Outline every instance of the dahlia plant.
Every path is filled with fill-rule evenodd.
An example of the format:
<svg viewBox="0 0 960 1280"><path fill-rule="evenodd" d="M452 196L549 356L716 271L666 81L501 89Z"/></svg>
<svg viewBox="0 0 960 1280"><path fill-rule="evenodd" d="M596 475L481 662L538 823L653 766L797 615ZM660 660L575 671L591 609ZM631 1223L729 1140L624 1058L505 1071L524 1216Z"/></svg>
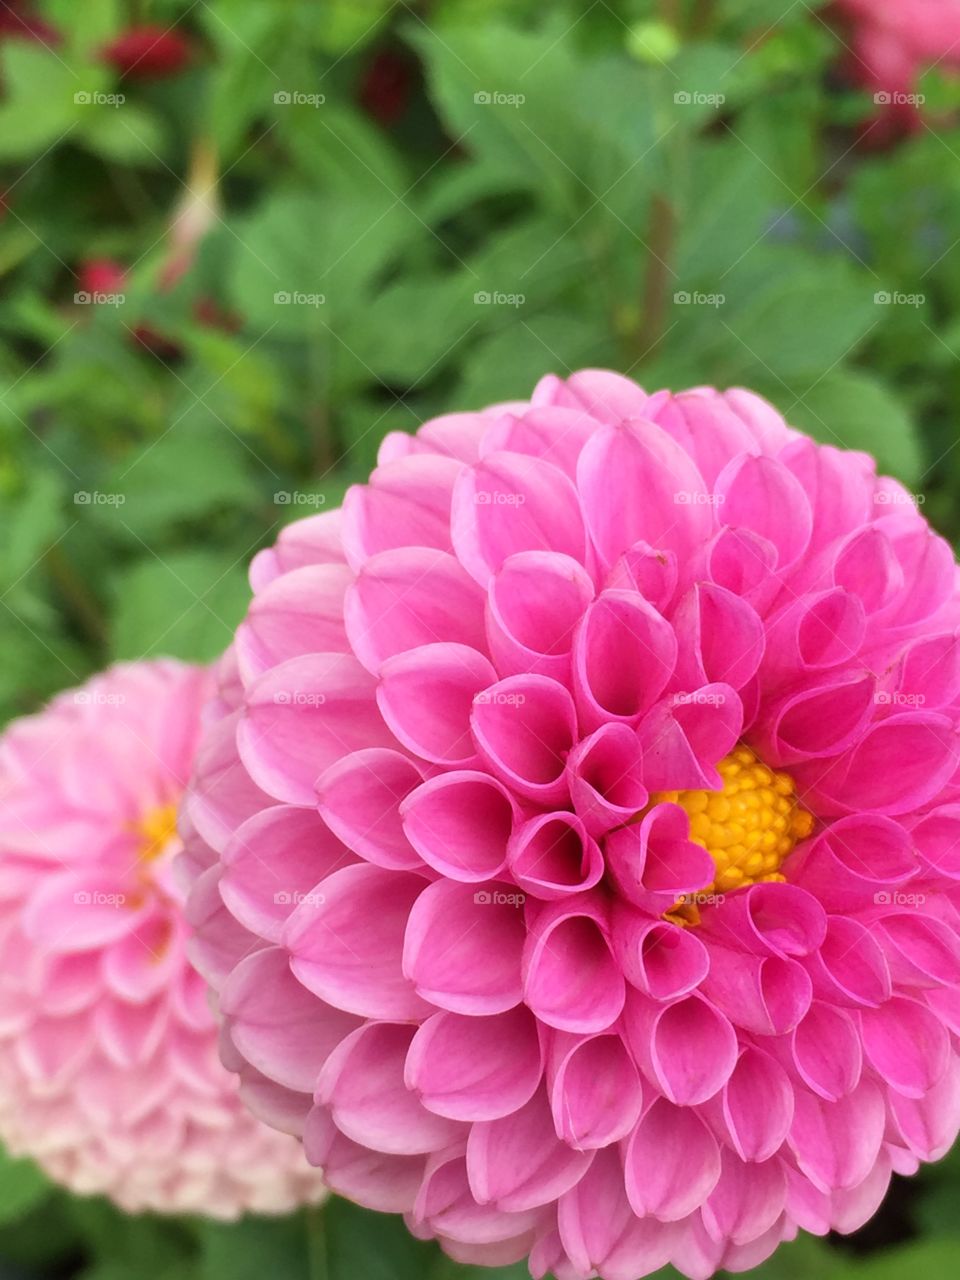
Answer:
<svg viewBox="0 0 960 1280"><path fill-rule="evenodd" d="M174 820L199 733L200 708L212 682L206 669L161 661L116 666L78 689L60 694L43 713L12 723L0 740L0 864L0 1138L13 1153L31 1155L57 1181L78 1193L105 1193L126 1211L151 1210L232 1218L245 1211L282 1212L323 1195L320 1178L306 1163L299 1145L259 1123L241 1106L236 1080L218 1061L216 1026L203 984L186 961L183 897L171 867L180 847Z"/></svg>
<svg viewBox="0 0 960 1280"><path fill-rule="evenodd" d="M870 457L813 443L747 390L648 394L612 372L542 379L529 401L447 415L385 439L370 482L349 489L342 509L295 522L252 565L253 602L225 659L183 818L193 959L218 995L225 1057L255 1114L302 1141L333 1189L369 1208L397 1213L459 1260L496 1266L528 1257L535 1278L633 1280L670 1262L690 1278L752 1267L799 1230L851 1232L876 1210L891 1176L943 1155L960 1126L960 1073L950 1031L960 1030L957 804L960 598L953 556L897 482L877 477Z"/></svg>

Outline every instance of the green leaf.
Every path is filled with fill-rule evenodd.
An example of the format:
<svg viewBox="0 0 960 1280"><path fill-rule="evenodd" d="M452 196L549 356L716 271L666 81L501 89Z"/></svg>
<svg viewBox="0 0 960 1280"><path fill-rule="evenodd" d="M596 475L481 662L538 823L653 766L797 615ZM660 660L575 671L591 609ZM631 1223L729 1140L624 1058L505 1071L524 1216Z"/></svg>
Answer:
<svg viewBox="0 0 960 1280"><path fill-rule="evenodd" d="M179 551L170 555L145 557L120 576L116 586L116 607L113 643L114 657L126 659L165 655L192 661L212 661L228 646L249 602L249 590L244 569L246 554L242 551L235 557L212 551Z"/></svg>
<svg viewBox="0 0 960 1280"><path fill-rule="evenodd" d="M201 1224L200 1233L201 1247L200 1280L280 1280L319 1280L311 1275L304 1217L302 1213L285 1218L273 1219L249 1216L230 1224L209 1222Z"/></svg>
<svg viewBox="0 0 960 1280"><path fill-rule="evenodd" d="M0 588L8 589L39 563L47 549L63 531L61 508L62 485L50 470L34 471L29 489L17 501L0 497L0 513L5 534L0 543Z"/></svg>
<svg viewBox="0 0 960 1280"><path fill-rule="evenodd" d="M423 1280L431 1274L430 1265L438 1253L436 1246L416 1240L408 1231L401 1217L370 1212L335 1197L329 1201L323 1212L328 1262L328 1280L416 1280Z"/></svg>
<svg viewBox="0 0 960 1280"><path fill-rule="evenodd" d="M787 418L823 443L869 452L877 458L881 470L909 484L917 481L922 470L922 450L914 422L896 396L876 378L859 370L837 369L828 374L805 393L795 405L785 409Z"/></svg>
<svg viewBox="0 0 960 1280"><path fill-rule="evenodd" d="M32 1161L12 1158L0 1148L0 1225L15 1222L43 1200L50 1193L51 1187L46 1177Z"/></svg>

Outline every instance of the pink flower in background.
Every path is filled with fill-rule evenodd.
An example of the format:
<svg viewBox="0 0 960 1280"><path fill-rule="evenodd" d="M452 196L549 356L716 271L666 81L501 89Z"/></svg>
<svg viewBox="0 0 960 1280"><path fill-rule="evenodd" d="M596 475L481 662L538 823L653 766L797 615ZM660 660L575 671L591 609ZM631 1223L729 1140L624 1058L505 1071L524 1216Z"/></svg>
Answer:
<svg viewBox="0 0 960 1280"><path fill-rule="evenodd" d="M298 1144L254 1121L239 1101L236 1081L218 1061L217 1033L203 984L186 961L182 893L170 871L179 847L174 817L195 750L202 700L211 690L207 671L173 662L143 662L113 668L77 690L60 694L43 713L12 723L0 742L0 1139L12 1152L33 1156L53 1178L78 1193L106 1193L124 1209L196 1213L230 1219L245 1211L282 1212L322 1196L319 1176L308 1167Z"/></svg>
<svg viewBox="0 0 960 1280"><path fill-rule="evenodd" d="M920 128L920 114L916 100L921 75L932 67L944 72L960 71L960 0L835 0L836 11L846 22L850 55L847 66L852 78L875 92L877 103L886 119L885 135L900 129Z"/></svg>
<svg viewBox="0 0 960 1280"><path fill-rule="evenodd" d="M226 659L184 814L194 961L219 995L225 1054L256 1114L302 1140L334 1190L376 1210L404 1213L417 1236L436 1236L455 1259L497 1265L528 1257L534 1277L631 1280L671 1262L690 1278L752 1267L799 1229L853 1231L877 1209L891 1176L943 1155L960 1127L960 1070L950 1031L960 1031L960 757L960 596L953 556L897 482L877 478L870 457L815 444L746 390L647 394L622 376L592 370L539 383L530 401L447 415L384 441L376 471L334 511L291 524L252 564L254 600Z"/></svg>

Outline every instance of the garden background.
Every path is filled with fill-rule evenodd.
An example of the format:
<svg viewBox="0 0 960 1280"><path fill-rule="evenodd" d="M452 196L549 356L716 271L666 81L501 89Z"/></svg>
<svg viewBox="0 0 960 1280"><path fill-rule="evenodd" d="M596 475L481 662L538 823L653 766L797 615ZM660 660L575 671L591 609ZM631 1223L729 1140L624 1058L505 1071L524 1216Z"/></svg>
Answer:
<svg viewBox="0 0 960 1280"><path fill-rule="evenodd" d="M370 468L381 436L446 411L527 395L540 375L592 365L625 371L647 386L749 385L821 441L870 450L924 502L927 516L954 542L960 535L960 88L936 67L920 83L924 109L896 117L861 87L846 27L814 0L435 0L81 0L3 1L0 28L0 721L28 711L112 660L163 654L210 660L226 646L247 602L246 563L287 521L331 506ZM121 1216L107 1205L53 1191L29 1165L0 1157L0 1276L220 1280L520 1280L524 1265L491 1273L457 1266L408 1236L400 1223L340 1204L282 1221L249 1219L232 1226ZM770 1280L955 1276L960 1266L960 1158L953 1158L897 1183L878 1217L851 1239L786 1245L757 1273ZM152 35L136 44L123 34L146 24Z"/></svg>

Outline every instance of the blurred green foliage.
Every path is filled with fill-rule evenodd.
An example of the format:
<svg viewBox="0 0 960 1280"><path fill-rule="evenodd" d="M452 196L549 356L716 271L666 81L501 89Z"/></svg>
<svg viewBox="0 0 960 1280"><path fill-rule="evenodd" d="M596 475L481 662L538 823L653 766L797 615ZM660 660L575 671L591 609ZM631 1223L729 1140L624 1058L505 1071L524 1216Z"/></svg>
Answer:
<svg viewBox="0 0 960 1280"><path fill-rule="evenodd" d="M842 44L822 7L783 0L563 0L263 0L84 0L6 1L1 14L29 10L49 24L42 39L0 28L0 718L25 711L113 659L164 653L209 660L225 646L246 604L245 564L285 521L338 503L346 485L365 474L387 429L413 429L429 415L527 394L541 374L603 364L649 385L748 384L822 441L867 449L928 501L927 513L953 541L959 536L960 395L960 136L957 88L933 74L924 82L939 123L881 150L860 140L873 103L838 76ZM123 1219L107 1206L53 1192L27 1165L0 1163L0 1274L301 1280L520 1280L524 1267L477 1273L410 1239L398 1222L338 1204L323 1213L233 1226ZM879 1219L843 1248L807 1238L783 1249L761 1271L770 1280L956 1274L960 1168L954 1158L897 1188ZM186 39L185 65L175 74L119 73L103 52L129 26L149 21Z"/></svg>

